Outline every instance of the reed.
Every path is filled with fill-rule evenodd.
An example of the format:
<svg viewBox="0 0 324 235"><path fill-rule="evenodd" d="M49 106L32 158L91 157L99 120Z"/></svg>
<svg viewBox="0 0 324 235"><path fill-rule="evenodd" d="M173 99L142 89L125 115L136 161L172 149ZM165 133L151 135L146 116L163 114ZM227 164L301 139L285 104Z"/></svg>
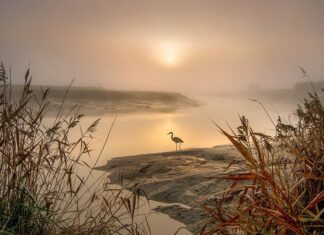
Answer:
<svg viewBox="0 0 324 235"><path fill-rule="evenodd" d="M304 99L303 104L299 105L290 122L285 124L280 117L275 124L276 134L271 136L256 132L251 128L248 121L244 116L240 117L241 124L236 131L226 131L216 124L222 134L226 136L236 148L245 160L245 172L234 174L227 174L217 180L232 180L232 185L227 188L220 198L215 198L211 204L203 206L210 217L200 234L322 234L324 227L324 193L323 189L324 171L324 109L316 90L313 94L309 93L309 97Z"/></svg>
<svg viewBox="0 0 324 235"><path fill-rule="evenodd" d="M31 89L31 78L29 70L26 72L24 86L19 98L11 96L11 82L2 63L0 67L0 203L0 234L138 234L145 233L144 227L135 222L136 213L139 203L139 193L126 191L109 184L106 175L102 175L95 183L88 184L94 169L84 159L91 156L90 144L97 127L99 120L95 120L88 128L82 129L80 125L83 116L78 111L78 105L69 110L68 115L63 115L64 99L53 123L49 125L43 121L49 104L47 98L49 91L45 89L40 96L36 96ZM78 138L71 138L71 132L81 130ZM86 170L86 175L79 172Z"/></svg>

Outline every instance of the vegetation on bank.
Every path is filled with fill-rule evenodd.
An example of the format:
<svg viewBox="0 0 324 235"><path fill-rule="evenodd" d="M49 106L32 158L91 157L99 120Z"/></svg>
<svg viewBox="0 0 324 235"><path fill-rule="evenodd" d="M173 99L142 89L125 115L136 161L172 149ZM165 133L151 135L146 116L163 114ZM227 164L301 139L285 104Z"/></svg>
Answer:
<svg viewBox="0 0 324 235"><path fill-rule="evenodd" d="M0 234L137 234L145 231L143 227L136 224L134 219L139 197L137 192L130 192L114 187L107 182L105 175L95 181L90 183L93 166L88 165L84 158L91 158L95 165L98 160L91 155L90 144L99 120L94 121L88 128L82 129L80 125L83 115L78 112L78 106L74 106L69 111L67 116L63 115L63 101L52 124L47 123L44 118L48 107L48 89L37 95L31 90L31 78L28 70L25 76L25 82L19 97L13 97L11 82L2 63L0 69L0 205ZM80 130L79 138L71 137L71 133ZM29 105L34 102L38 105Z"/></svg>
<svg viewBox="0 0 324 235"><path fill-rule="evenodd" d="M324 110L323 105L315 89L313 94L310 93L308 98L304 98L303 105L299 105L295 113L289 118L289 122L285 122L279 117L276 123L270 119L274 124L276 131L275 137L256 132L250 127L247 119L242 115L241 124L235 131L228 132L218 126L219 130L228 138L245 159L246 171L238 174L228 174L218 180L228 179L233 181L232 185L216 196L211 205L204 206L209 215L209 219L200 234L307 234L323 234L324 228L324 126Z"/></svg>
<svg viewBox="0 0 324 235"><path fill-rule="evenodd" d="M88 116L101 116L109 114L122 114L148 112L152 113L157 112L174 112L181 109L196 107L202 105L197 101L189 98L179 93L170 92L146 91L132 91L106 90L102 88L80 87L70 87L68 97L66 97L64 104L67 111L77 104L82 104L79 111ZM47 115L55 116L57 113L61 105L61 100L65 95L67 87L46 86L44 87L49 88L51 92L47 94L47 100L50 104L49 108L47 108ZM11 88L12 98L18 98L24 89L23 85L12 85ZM38 86L31 86L30 89L32 89L35 96L42 96L42 88ZM37 106L37 103L32 99L28 106Z"/></svg>

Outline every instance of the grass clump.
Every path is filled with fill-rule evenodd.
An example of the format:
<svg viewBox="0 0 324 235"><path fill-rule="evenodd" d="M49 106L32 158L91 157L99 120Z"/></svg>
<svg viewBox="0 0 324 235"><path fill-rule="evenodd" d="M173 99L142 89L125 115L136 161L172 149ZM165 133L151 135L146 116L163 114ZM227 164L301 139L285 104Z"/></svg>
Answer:
<svg viewBox="0 0 324 235"><path fill-rule="evenodd" d="M316 92L305 99L303 105L299 106L290 123L284 123L280 117L275 125L276 129L275 137L255 132L249 125L248 121L244 116L240 118L241 124L236 131L228 132L218 126L219 130L228 138L244 158L246 167L244 172L226 175L221 179L230 179L234 183L221 194L221 198L215 199L212 205L204 206L210 218L203 229L201 234L323 234L324 228L324 136L324 109L319 97Z"/></svg>
<svg viewBox="0 0 324 235"><path fill-rule="evenodd" d="M109 184L104 176L94 182L90 183L92 167L85 161L85 157L90 157L90 143L97 126L99 120L94 121L86 130L79 125L83 115L79 114L77 105L71 109L68 116L63 116L63 101L52 124L48 124L48 120L44 119L48 105L47 99L48 90L43 91L41 96L36 96L31 89L31 78L28 70L25 76L24 86L19 97L12 97L11 90L11 83L7 76L4 66L1 63L0 68L0 217L0 234L139 234L144 231L143 227L136 224L134 219L140 196L135 192L126 192ZM81 130L79 136L71 138L71 132ZM94 158L93 162L97 162Z"/></svg>

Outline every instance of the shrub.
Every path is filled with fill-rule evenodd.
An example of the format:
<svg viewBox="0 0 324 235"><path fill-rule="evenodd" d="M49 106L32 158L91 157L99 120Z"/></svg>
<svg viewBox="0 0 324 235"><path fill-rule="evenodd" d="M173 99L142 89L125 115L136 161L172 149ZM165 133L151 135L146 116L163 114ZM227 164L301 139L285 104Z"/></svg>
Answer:
<svg viewBox="0 0 324 235"><path fill-rule="evenodd" d="M310 94L298 108L291 123L284 123L279 116L276 126L276 135L272 137L253 131L245 117L241 117L241 126L237 127L237 132L228 133L218 126L219 130L228 138L244 158L246 167L245 171L238 174L229 174L221 178L233 180L233 184L223 193L221 199L215 199L212 205L204 206L210 218L201 232L203 234L319 234L324 230L324 193L323 189L324 171L324 109L317 92Z"/></svg>
<svg viewBox="0 0 324 235"><path fill-rule="evenodd" d="M83 116L79 114L77 106L70 110L68 116L63 116L63 101L52 125L47 125L44 119L48 105L47 98L48 90L43 91L42 97L37 97L30 88L31 80L28 70L25 76L25 82L20 98L12 97L10 81L7 76L4 66L0 65L0 81L1 85L0 102L0 228L1 234L134 234L138 234L144 229L133 222L139 198L138 193L126 192L109 184L104 176L95 184L89 185L89 180L93 169L84 161L84 157L90 156L89 144L96 129L99 120L94 121L86 130L82 130L78 138L71 138L71 131L81 128L79 124ZM87 175L81 174L81 170L86 171Z"/></svg>

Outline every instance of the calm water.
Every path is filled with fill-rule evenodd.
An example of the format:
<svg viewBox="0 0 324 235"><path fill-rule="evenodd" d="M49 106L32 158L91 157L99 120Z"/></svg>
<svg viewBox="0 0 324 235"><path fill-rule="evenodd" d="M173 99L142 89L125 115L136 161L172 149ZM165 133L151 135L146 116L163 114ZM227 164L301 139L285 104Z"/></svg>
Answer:
<svg viewBox="0 0 324 235"><path fill-rule="evenodd" d="M229 98L218 98L206 96L193 97L205 103L203 106L196 108L181 110L175 113L154 113L119 115L117 119L100 163L104 164L110 159L117 156L133 155L137 154L175 150L175 146L167 133L171 131L184 140L183 149L195 147L209 147L229 143L227 139L219 133L217 129L210 119L211 119L227 130L227 122L233 129L239 125L239 115L245 115L249 120L251 125L255 130L264 132L269 134L273 133L274 127L266 114L260 105L247 99ZM279 113L282 117L286 117L295 110L296 106L292 104L270 103L264 103L269 113L275 122ZM114 117L110 115L107 115L102 118L92 147L96 150L100 148L106 136ZM83 121L84 126L88 125L98 117L86 117Z"/></svg>
<svg viewBox="0 0 324 235"><path fill-rule="evenodd" d="M229 143L229 141L220 134L210 119L211 119L227 130L227 123L234 128L239 125L239 115L246 115L250 121L255 130L269 134L273 133L274 127L263 109L258 104L247 99L203 96L196 97L190 96L203 102L205 104L197 108L182 110L175 113L147 113L122 115L118 116L107 145L100 160L97 165L104 165L110 159L114 157L154 152L158 152L175 150L175 145L170 139L168 132L172 131L184 140L183 149L195 147L209 147ZM173 234L182 224L170 218L166 214L152 212L146 206L143 210L150 215L148 219L150 223L152 234L157 235ZM93 159L88 159L89 163L94 164L95 157L99 153L114 118L114 116L108 114L102 117L96 134L91 146L94 151L92 152ZM296 106L292 104L270 103L264 103L268 111L275 121L279 114L285 117L294 110ZM82 126L86 127L99 117L90 117L83 118ZM191 234L183 229L178 235ZM94 179L103 172L96 172ZM152 207L160 204L154 201Z"/></svg>

